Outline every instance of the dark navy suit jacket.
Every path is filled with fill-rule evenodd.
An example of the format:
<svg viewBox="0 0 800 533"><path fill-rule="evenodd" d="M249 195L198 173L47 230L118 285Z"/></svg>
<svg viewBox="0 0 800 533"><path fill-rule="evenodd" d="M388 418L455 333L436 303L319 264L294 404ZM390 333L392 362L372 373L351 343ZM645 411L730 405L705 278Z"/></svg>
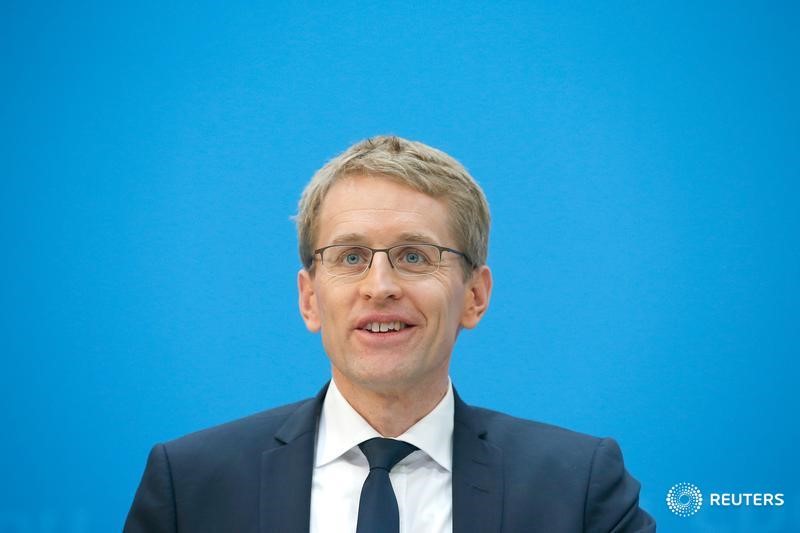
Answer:
<svg viewBox="0 0 800 533"><path fill-rule="evenodd" d="M453 533L534 532L655 532L654 520L638 506L639 483L626 472L618 446L612 439L601 439L467 405L456 394L453 451ZM315 398L270 410L153 447L124 528L124 533L200 532L263 533L307 533L309 528L310 498L317 424L326 388Z"/></svg>

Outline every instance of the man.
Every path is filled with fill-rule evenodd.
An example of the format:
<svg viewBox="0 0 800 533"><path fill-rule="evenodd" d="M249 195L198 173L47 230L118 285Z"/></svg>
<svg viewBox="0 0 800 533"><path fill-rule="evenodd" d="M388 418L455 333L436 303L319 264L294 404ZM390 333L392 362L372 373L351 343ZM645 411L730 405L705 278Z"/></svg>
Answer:
<svg viewBox="0 0 800 533"><path fill-rule="evenodd" d="M158 445L152 451L125 526L125 532L390 532L627 532L656 530L653 520L638 506L639 484L626 472L616 443L466 405L454 391L448 375L452 349L461 328L475 328L487 310L493 282L486 261L490 212L482 191L462 166L450 156L420 143L387 136L359 142L317 171L301 197L297 219L302 267L298 275L299 308L308 330L319 333L331 364L332 380L316 397Z"/></svg>

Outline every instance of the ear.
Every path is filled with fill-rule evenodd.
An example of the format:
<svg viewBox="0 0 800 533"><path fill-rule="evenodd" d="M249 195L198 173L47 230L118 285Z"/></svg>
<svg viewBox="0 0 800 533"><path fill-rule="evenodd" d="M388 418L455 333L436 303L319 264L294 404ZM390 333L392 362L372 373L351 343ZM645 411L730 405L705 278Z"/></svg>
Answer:
<svg viewBox="0 0 800 533"><path fill-rule="evenodd" d="M321 328L316 295L314 288L312 275L304 268L298 272L298 284L299 306L300 313L308 330L314 333L319 332Z"/></svg>
<svg viewBox="0 0 800 533"><path fill-rule="evenodd" d="M461 320L461 326L468 329L472 329L477 325L488 308L492 286L492 277L491 272L488 266L483 265L474 271L472 276L467 283L467 288Z"/></svg>

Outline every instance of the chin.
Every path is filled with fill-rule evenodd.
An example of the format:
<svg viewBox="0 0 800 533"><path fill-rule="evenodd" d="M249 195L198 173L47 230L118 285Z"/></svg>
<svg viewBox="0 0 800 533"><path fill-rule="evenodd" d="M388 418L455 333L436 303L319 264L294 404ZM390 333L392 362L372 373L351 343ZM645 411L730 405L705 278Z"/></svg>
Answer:
<svg viewBox="0 0 800 533"><path fill-rule="evenodd" d="M380 369L372 368L368 370L361 369L361 371L344 377L354 385L364 389L371 390L377 392L384 392L399 391L407 389L409 384L415 383L413 377L406 371L395 368L390 368Z"/></svg>

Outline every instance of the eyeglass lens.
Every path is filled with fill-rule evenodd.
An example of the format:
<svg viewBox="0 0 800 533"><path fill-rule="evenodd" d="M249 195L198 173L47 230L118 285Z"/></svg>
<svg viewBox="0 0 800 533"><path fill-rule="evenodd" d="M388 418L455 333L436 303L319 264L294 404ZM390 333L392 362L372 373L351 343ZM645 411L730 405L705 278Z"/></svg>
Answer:
<svg viewBox="0 0 800 533"><path fill-rule="evenodd" d="M438 268L442 255L436 246L421 244L393 246L386 252L393 267L401 273L411 275L418 275L434 273ZM326 248L322 254L322 263L328 272L334 275L357 275L366 271L371 264L373 252L370 248L360 246L342 245Z"/></svg>

